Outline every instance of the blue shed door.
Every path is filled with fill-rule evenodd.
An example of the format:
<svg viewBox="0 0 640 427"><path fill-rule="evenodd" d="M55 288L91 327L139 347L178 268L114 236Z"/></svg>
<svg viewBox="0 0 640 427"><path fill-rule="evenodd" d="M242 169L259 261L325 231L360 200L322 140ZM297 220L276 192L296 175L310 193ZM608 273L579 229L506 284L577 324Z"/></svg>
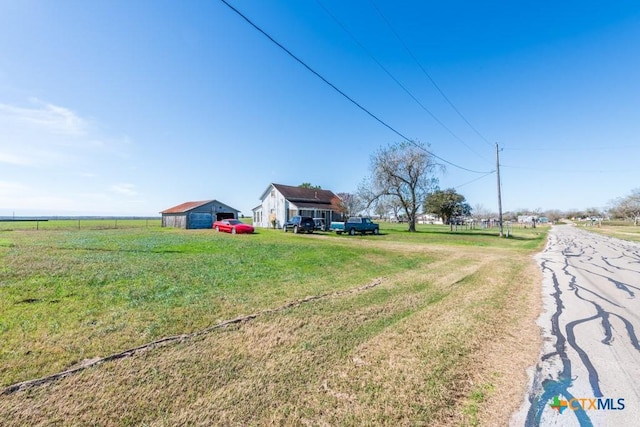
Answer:
<svg viewBox="0 0 640 427"><path fill-rule="evenodd" d="M212 213L203 213L193 212L189 214L188 227L186 228L193 229L201 229L212 228L213 224Z"/></svg>

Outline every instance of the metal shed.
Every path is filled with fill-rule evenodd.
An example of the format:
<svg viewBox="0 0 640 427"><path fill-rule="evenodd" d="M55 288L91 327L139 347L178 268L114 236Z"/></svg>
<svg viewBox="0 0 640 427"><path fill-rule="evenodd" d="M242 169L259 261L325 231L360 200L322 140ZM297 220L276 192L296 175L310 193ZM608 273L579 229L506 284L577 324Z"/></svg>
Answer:
<svg viewBox="0 0 640 427"><path fill-rule="evenodd" d="M162 227L171 227L189 229L198 229L211 228L214 221L221 219L238 218L240 211L216 200L207 200L205 201L196 201L183 203L160 212L162 216Z"/></svg>

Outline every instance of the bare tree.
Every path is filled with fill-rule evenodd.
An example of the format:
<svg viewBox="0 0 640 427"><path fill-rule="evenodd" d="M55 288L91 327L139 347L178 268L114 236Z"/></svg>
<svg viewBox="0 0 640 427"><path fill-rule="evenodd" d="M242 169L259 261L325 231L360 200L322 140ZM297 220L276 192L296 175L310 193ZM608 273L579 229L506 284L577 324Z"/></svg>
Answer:
<svg viewBox="0 0 640 427"><path fill-rule="evenodd" d="M474 218L479 220L486 219L490 218L492 216L492 212L482 204L481 203L477 203L473 208L474 215Z"/></svg>
<svg viewBox="0 0 640 427"><path fill-rule="evenodd" d="M544 212L545 215L551 222L556 223L561 219L566 216L566 214L557 209L550 209Z"/></svg>
<svg viewBox="0 0 640 427"><path fill-rule="evenodd" d="M618 199L613 202L613 206L610 210L611 214L615 217L633 220L635 226L640 222L640 188L637 188L632 191L630 195Z"/></svg>
<svg viewBox="0 0 640 427"><path fill-rule="evenodd" d="M364 209L365 204L361 198L356 194L349 193L344 192L336 194L340 199L340 205L342 209L342 213L347 217L352 216L358 213Z"/></svg>
<svg viewBox="0 0 640 427"><path fill-rule="evenodd" d="M399 219L401 215L402 207L396 198L388 196L381 196L373 203L374 212L379 215L383 218L389 219L394 218Z"/></svg>
<svg viewBox="0 0 640 427"><path fill-rule="evenodd" d="M585 214L583 211L575 209L571 209L566 212L566 217L570 219L581 218L585 216Z"/></svg>
<svg viewBox="0 0 640 427"><path fill-rule="evenodd" d="M601 209L595 207L591 207L591 208L586 209L585 214L586 217L593 218L600 218L604 216Z"/></svg>
<svg viewBox="0 0 640 427"><path fill-rule="evenodd" d="M396 201L401 205L409 223L408 231L415 232L416 216L418 211L423 204L428 194L437 186L438 180L434 175L438 169L442 167L437 164L433 155L429 153L423 144L415 142L400 142L381 149L371 157L371 175L361 186L359 192L364 195L370 206L382 197L388 197Z"/></svg>
<svg viewBox="0 0 640 427"><path fill-rule="evenodd" d="M381 219L385 220L390 217L389 216L389 210L387 206L383 203L377 203L374 208L374 213Z"/></svg>

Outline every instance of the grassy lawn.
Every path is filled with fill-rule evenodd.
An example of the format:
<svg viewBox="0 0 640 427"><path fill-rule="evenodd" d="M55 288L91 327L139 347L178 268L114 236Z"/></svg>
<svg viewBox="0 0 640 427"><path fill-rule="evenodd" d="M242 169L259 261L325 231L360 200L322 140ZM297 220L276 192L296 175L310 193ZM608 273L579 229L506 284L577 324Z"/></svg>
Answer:
<svg viewBox="0 0 640 427"><path fill-rule="evenodd" d="M156 227L161 225L161 218L115 218L107 219L85 218L79 219L52 219L44 221L38 221L34 220L26 221L0 221L0 231L33 230L67 230L76 229L85 230L98 229L139 228Z"/></svg>
<svg viewBox="0 0 640 427"><path fill-rule="evenodd" d="M339 236L329 233L302 235L259 229L255 235L232 235L204 230L175 230L150 226L130 228L6 231L0 235L0 387L59 372L86 360L115 353L167 336L197 332L241 315L258 314L254 319L100 365L47 385L0 396L0 417L17 425L32 424L169 425L183 424L266 425L441 425L503 423L518 404L526 379L524 368L536 362L538 332L534 322L539 306L539 274L530 256L544 245L546 229L514 229L512 239L498 239L496 229L449 232L449 227L419 225L419 233L407 233L403 224L381 224L381 236ZM293 301L320 294L325 296L299 305L285 306Z"/></svg>
<svg viewBox="0 0 640 427"><path fill-rule="evenodd" d="M617 238L620 239L640 242L640 226L635 226L630 222L617 221L617 222L608 221L603 223L602 226L590 227L585 227L586 230Z"/></svg>

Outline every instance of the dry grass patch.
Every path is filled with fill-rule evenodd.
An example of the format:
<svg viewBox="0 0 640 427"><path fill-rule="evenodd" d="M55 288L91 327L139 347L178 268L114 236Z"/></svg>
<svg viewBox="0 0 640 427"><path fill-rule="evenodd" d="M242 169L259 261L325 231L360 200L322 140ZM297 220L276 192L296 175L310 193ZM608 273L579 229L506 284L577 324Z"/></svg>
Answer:
<svg viewBox="0 0 640 427"><path fill-rule="evenodd" d="M512 286L507 286L504 291L503 311L486 326L493 339L485 341L474 355L471 365L475 367L463 413L463 425L472 425L491 426L506 425L510 417L520 406L528 384L526 369L535 365L541 345L541 336L536 320L542 309L540 286L542 279L539 267L532 259L524 258L516 263L522 267L511 266L511 270L503 273L509 275Z"/></svg>
<svg viewBox="0 0 640 427"><path fill-rule="evenodd" d="M529 351L536 338L520 331L532 331L536 315L533 311L539 292L532 290L537 278L527 257L500 250L489 252L476 248L429 248L434 260L421 268L403 270L386 276L383 284L367 291L319 300L277 313L267 313L251 321L216 331L182 343L153 349L127 359L101 365L52 384L0 398L0 418L14 425L86 424L113 425L411 425L504 425L506 421L501 399L520 393L523 383L514 386L507 379L515 372L523 382L524 368L534 362L525 357L513 360L512 353ZM408 244L403 247L426 252L424 246ZM479 400L478 389L485 393Z"/></svg>
<svg viewBox="0 0 640 427"><path fill-rule="evenodd" d="M616 225L612 225L606 224L599 227L585 227L582 229L589 231L624 240L628 240L638 242L640 242L640 226L633 226L632 224Z"/></svg>

